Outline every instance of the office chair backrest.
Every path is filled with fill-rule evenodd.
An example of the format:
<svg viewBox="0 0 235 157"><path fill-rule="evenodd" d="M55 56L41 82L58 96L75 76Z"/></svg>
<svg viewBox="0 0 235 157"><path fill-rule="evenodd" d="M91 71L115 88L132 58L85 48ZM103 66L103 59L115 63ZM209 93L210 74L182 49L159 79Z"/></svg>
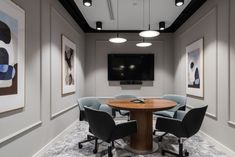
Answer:
<svg viewBox="0 0 235 157"><path fill-rule="evenodd" d="M116 126L114 121L110 115L108 113L101 111L89 108L90 107L84 107L85 109L85 113L87 117L87 121L88 121L91 132L93 134L100 139L106 141L106 142L109 141L112 135L112 133L115 127Z"/></svg>
<svg viewBox="0 0 235 157"><path fill-rule="evenodd" d="M137 97L137 96L129 94L125 95L118 95L114 97L117 99L136 99Z"/></svg>
<svg viewBox="0 0 235 157"><path fill-rule="evenodd" d="M165 95L161 98L173 101L177 103L177 106L169 110L172 110L174 112L178 110L178 109L183 110L185 110L186 109L187 97L182 95L168 94Z"/></svg>
<svg viewBox="0 0 235 157"><path fill-rule="evenodd" d="M204 106L199 108L194 108L189 111L188 112L183 119L182 123L184 128L185 128L188 134L188 137L190 137L197 133L199 130L202 124L206 111L208 106Z"/></svg>
<svg viewBox="0 0 235 157"><path fill-rule="evenodd" d="M78 99L78 103L80 111L80 119L81 121L86 120L85 111L84 107L86 106L87 107L94 108L92 109L97 109L97 110L99 109L101 104L100 103L97 98L93 97L85 97Z"/></svg>

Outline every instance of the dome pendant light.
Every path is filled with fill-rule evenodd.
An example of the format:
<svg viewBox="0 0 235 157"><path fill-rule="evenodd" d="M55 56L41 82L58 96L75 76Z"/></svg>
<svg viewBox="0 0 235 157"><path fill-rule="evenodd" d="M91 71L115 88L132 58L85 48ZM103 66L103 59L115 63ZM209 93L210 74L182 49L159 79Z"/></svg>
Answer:
<svg viewBox="0 0 235 157"><path fill-rule="evenodd" d="M127 41L127 39L119 37L119 33L117 33L117 36L113 38L110 38L109 41L113 43L123 43Z"/></svg>
<svg viewBox="0 0 235 157"><path fill-rule="evenodd" d="M158 31L150 30L150 23L149 26L149 30L143 31L138 34L142 37L149 38L155 37L160 35L160 33Z"/></svg>
<svg viewBox="0 0 235 157"><path fill-rule="evenodd" d="M155 37L160 35L160 33L158 31L150 30L150 0L149 1L149 26L148 30L143 31L139 33L140 36L146 38L150 38Z"/></svg>
<svg viewBox="0 0 235 157"><path fill-rule="evenodd" d="M148 42L147 43L143 37L143 41L141 42L136 44L137 47L148 47L152 45L152 43Z"/></svg>
<svg viewBox="0 0 235 157"><path fill-rule="evenodd" d="M127 39L120 37L119 38L119 33L117 33L117 36L109 39L110 42L115 43L123 43L127 41ZM118 15L118 0L117 1L117 30L118 32L119 25L118 21L119 17L118 19L119 16Z"/></svg>

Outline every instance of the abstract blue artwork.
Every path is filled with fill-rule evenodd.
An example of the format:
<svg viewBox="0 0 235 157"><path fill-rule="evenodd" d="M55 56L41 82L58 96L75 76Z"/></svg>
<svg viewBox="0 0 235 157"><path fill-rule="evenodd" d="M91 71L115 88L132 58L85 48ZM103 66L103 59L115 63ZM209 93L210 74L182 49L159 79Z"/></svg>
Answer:
<svg viewBox="0 0 235 157"><path fill-rule="evenodd" d="M24 62L25 54L25 12L21 8L11 1L0 1L0 113L15 109L24 107L24 90L25 84L24 80L25 74L25 60Z"/></svg>

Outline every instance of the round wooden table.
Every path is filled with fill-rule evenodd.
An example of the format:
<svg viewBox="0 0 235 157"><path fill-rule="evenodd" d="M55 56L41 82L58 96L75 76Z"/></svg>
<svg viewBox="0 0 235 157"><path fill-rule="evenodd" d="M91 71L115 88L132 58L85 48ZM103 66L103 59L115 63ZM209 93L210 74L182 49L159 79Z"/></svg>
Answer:
<svg viewBox="0 0 235 157"><path fill-rule="evenodd" d="M130 101L134 99L121 99L123 100L117 99L111 99L106 102L110 107L111 107L115 109L125 110L129 110L130 112L130 119L132 120L136 120L137 122L137 133L136 133L131 136L130 145L131 150L138 153L142 154L149 153L155 151L153 147L153 133L152 135L153 129L153 113L151 112L169 109L175 106L176 106L176 102L163 99L144 99L144 103L135 103Z"/></svg>

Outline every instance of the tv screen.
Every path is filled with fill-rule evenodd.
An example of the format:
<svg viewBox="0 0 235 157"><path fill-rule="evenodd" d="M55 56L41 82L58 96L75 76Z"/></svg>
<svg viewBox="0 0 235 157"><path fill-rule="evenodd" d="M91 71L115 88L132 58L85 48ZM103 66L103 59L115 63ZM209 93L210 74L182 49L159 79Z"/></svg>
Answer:
<svg viewBox="0 0 235 157"><path fill-rule="evenodd" d="M108 54L108 80L111 81L116 81L131 80L146 81L150 81L154 80L154 54Z"/></svg>

